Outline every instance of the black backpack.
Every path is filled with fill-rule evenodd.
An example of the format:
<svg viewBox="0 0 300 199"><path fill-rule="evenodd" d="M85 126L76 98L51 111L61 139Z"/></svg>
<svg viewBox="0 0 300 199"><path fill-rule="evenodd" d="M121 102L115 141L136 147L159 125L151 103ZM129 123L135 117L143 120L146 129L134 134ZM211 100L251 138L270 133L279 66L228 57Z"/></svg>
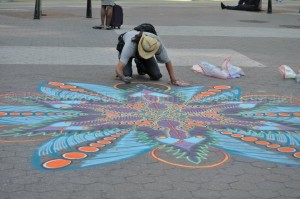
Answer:
<svg viewBox="0 0 300 199"><path fill-rule="evenodd" d="M138 26L134 28L134 30L139 31L145 32L149 32L153 34L157 35L157 33L153 25L149 23L144 23L142 24L141 24Z"/></svg>
<svg viewBox="0 0 300 199"><path fill-rule="evenodd" d="M116 45L116 50L120 52L118 53L121 53L123 48L125 44L123 37L126 32L124 34L123 32L120 36L119 34L118 40L117 47Z"/></svg>
<svg viewBox="0 0 300 199"><path fill-rule="evenodd" d="M157 35L157 33L153 25L149 23L144 23L134 28L134 30L142 32L149 32L153 34ZM123 48L125 44L124 39L123 41L123 36L126 32L124 33L120 35L119 35L118 39L118 43L116 47L117 51L119 51L121 53Z"/></svg>

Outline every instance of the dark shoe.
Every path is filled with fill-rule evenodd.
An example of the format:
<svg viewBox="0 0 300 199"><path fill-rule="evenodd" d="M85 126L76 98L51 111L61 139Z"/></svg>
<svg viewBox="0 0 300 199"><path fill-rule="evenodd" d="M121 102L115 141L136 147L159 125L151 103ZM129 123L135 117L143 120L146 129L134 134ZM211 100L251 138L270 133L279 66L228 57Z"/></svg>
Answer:
<svg viewBox="0 0 300 199"><path fill-rule="evenodd" d="M224 9L227 7L221 2L221 8Z"/></svg>
<svg viewBox="0 0 300 199"><path fill-rule="evenodd" d="M103 29L105 27L101 26L94 26L93 29Z"/></svg>

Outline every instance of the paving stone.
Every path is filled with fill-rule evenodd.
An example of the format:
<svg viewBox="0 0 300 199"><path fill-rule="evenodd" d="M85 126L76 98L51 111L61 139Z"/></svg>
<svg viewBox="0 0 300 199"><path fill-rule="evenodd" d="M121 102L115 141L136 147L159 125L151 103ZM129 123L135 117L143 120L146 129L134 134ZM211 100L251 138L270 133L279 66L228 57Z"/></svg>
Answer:
<svg viewBox="0 0 300 199"><path fill-rule="evenodd" d="M175 185L176 189L180 190L193 191L197 190L201 187L202 188L200 184L195 183L191 182L187 182L181 181L180 184L180 186L176 186Z"/></svg>
<svg viewBox="0 0 300 199"><path fill-rule="evenodd" d="M39 178L37 178L30 176L23 176L19 177L16 177L11 179L12 181L12 183L21 184L26 185L24 184L29 184L38 183L40 181Z"/></svg>
<svg viewBox="0 0 300 199"><path fill-rule="evenodd" d="M120 184L118 184L114 185L114 190L124 191L128 192L132 192L137 191L144 190L143 185L139 184L132 183L128 182Z"/></svg>
<svg viewBox="0 0 300 199"><path fill-rule="evenodd" d="M222 199L224 197L229 198L235 199L246 198L250 198L251 196L249 192L239 190L231 189L227 189L229 190L225 190L221 191L222 198L221 196Z"/></svg>
<svg viewBox="0 0 300 199"><path fill-rule="evenodd" d="M16 153L14 151L10 151L2 150L0 152L0 158L4 157L8 157L15 156Z"/></svg>
<svg viewBox="0 0 300 199"><path fill-rule="evenodd" d="M1 199L10 199L10 197L8 193L6 192L4 192L0 191Z"/></svg>
<svg viewBox="0 0 300 199"><path fill-rule="evenodd" d="M3 163L5 164L0 164L0 170L6 170L11 169L15 166L13 164L7 163Z"/></svg>
<svg viewBox="0 0 300 199"><path fill-rule="evenodd" d="M97 182L101 182L106 183L112 185L118 184L126 182L126 178L122 177L112 176L108 176L105 178L99 178L98 177Z"/></svg>
<svg viewBox="0 0 300 199"><path fill-rule="evenodd" d="M162 198L162 194L156 191L140 191L138 192L133 192L131 196L132 198L133 199L158 199Z"/></svg>
<svg viewBox="0 0 300 199"><path fill-rule="evenodd" d="M97 182L97 179L92 177L82 176L71 176L70 178L70 182L77 184L81 184L85 185L90 184Z"/></svg>
<svg viewBox="0 0 300 199"><path fill-rule="evenodd" d="M10 170L6 170L6 171L1 173L1 177L0 179L11 178L23 176L27 175L23 170L17 169L8 169Z"/></svg>
<svg viewBox="0 0 300 199"><path fill-rule="evenodd" d="M146 190L161 191L168 190L172 190L174 188L171 182L169 183L165 183L155 182L153 183L148 183L143 185L143 186L145 189Z"/></svg>
<svg viewBox="0 0 300 199"><path fill-rule="evenodd" d="M11 192L9 195L10 198L16 198L31 199L42 199L43 197L38 193L23 191L18 191L14 192Z"/></svg>
<svg viewBox="0 0 300 199"><path fill-rule="evenodd" d="M300 181L297 181L291 180L289 181L284 183L284 185L288 188L292 188L296 189L300 187Z"/></svg>
<svg viewBox="0 0 300 199"><path fill-rule="evenodd" d="M48 186L53 186L55 190L59 191L60 192L65 192L70 193L74 191L76 192L81 191L85 189L85 186L84 185L76 184L72 182L68 182L70 183L59 183L50 185ZM89 184L92 185L94 184ZM88 184L87 186L89 186Z"/></svg>
<svg viewBox="0 0 300 199"><path fill-rule="evenodd" d="M173 189L175 190L164 191L162 192L163 196L163 198L175 198L173 199L177 198L176 199L178 198L187 199L192 197L192 193L189 191L185 191L179 190Z"/></svg>
<svg viewBox="0 0 300 199"><path fill-rule="evenodd" d="M212 182L206 182L208 183L203 183L201 184L201 188L205 188L211 190L220 191L230 189L230 185L228 183Z"/></svg>
<svg viewBox="0 0 300 199"><path fill-rule="evenodd" d="M101 191L107 193L113 192L114 190L114 186L110 185L111 184L99 183L92 183L94 184L86 185L86 190L92 191L95 190Z"/></svg>
<svg viewBox="0 0 300 199"><path fill-rule="evenodd" d="M70 198L74 198L91 199L95 199L99 198L108 199L107 195L105 195L107 194L100 191L95 190L91 192L86 191L74 192L70 193Z"/></svg>
<svg viewBox="0 0 300 199"><path fill-rule="evenodd" d="M279 193L278 192L273 190L263 189L259 188L261 189L253 190L250 191L251 195L253 195L253 198L267 198L269 199L274 198L279 196Z"/></svg>
<svg viewBox="0 0 300 199"><path fill-rule="evenodd" d="M244 182L255 183L264 182L265 180L263 176L261 175L247 174L243 174L245 175L241 175L236 177L236 181L235 182L241 181Z"/></svg>
<svg viewBox="0 0 300 199"><path fill-rule="evenodd" d="M270 175L265 175L265 179L270 181L279 182L286 182L290 180L290 179L287 175L277 174L274 174Z"/></svg>
<svg viewBox="0 0 300 199"><path fill-rule="evenodd" d="M153 177L141 175L136 175L138 176L134 176L128 177L125 179L129 182L140 184L151 183L151 182L155 182L155 178Z"/></svg>
<svg viewBox="0 0 300 199"><path fill-rule="evenodd" d="M298 189L284 188L280 188L278 191L282 197L293 198L300 198L300 190Z"/></svg>
<svg viewBox="0 0 300 199"><path fill-rule="evenodd" d="M230 187L234 189L245 190L249 191L250 190L254 190L258 188L254 183L239 181L240 182L235 182L230 184Z"/></svg>
<svg viewBox="0 0 300 199"><path fill-rule="evenodd" d="M117 170L110 174L113 176L124 177L130 177L135 176L138 174L134 171L126 170L127 169L123 169L121 170Z"/></svg>
<svg viewBox="0 0 300 199"><path fill-rule="evenodd" d="M1 192L11 192L20 191L24 190L24 185L14 184L8 183L10 184L4 183L2 183L0 189Z"/></svg>
<svg viewBox="0 0 300 199"><path fill-rule="evenodd" d="M275 191L279 189L279 188L283 186L283 183L270 181L263 181L265 182L260 182L255 185L261 189L271 190Z"/></svg>
<svg viewBox="0 0 300 199"><path fill-rule="evenodd" d="M69 178L56 176L50 175L45 175L45 173L43 173L41 179L41 183L52 184L59 184L66 183L70 182L70 179Z"/></svg>
<svg viewBox="0 0 300 199"><path fill-rule="evenodd" d="M53 199L57 198L58 199L70 199L70 194L66 192L60 192L56 190L55 191L51 191L40 193L41 198Z"/></svg>
<svg viewBox="0 0 300 199"><path fill-rule="evenodd" d="M55 188L53 186L49 186L49 184L43 183L38 183L40 184L35 184L25 185L25 191L39 193L47 192L52 191L54 191Z"/></svg>
<svg viewBox="0 0 300 199"><path fill-rule="evenodd" d="M193 197L197 198L206 199L217 199L221 198L221 195L219 191L210 190L204 189L200 189L196 191L192 191L192 193Z"/></svg>

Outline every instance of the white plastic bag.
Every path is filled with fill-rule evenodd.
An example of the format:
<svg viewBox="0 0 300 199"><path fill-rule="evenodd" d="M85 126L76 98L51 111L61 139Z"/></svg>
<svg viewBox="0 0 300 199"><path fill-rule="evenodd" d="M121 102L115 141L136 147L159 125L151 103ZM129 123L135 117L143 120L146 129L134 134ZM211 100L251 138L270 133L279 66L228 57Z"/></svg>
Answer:
<svg viewBox="0 0 300 199"><path fill-rule="evenodd" d="M296 75L296 82L299 83L300 83L300 73Z"/></svg>
<svg viewBox="0 0 300 199"><path fill-rule="evenodd" d="M289 78L293 79L296 78L296 74L289 66L285 65L282 65L278 66L278 69L281 74L282 74L282 78L285 79L291 79Z"/></svg>
<svg viewBox="0 0 300 199"><path fill-rule="evenodd" d="M203 74L209 76L218 78L223 79L227 79L229 75L229 74L222 70L216 66L207 62L202 61L200 65L199 63L199 67L202 68L198 71L202 71Z"/></svg>
<svg viewBox="0 0 300 199"><path fill-rule="evenodd" d="M229 78L238 78L242 75L243 77L245 74L244 72L240 67L232 65L230 62L230 57L226 58L225 57L224 61L222 65L222 69L228 73L229 74Z"/></svg>
<svg viewBox="0 0 300 199"><path fill-rule="evenodd" d="M300 68L299 66L298 73L296 76L296 82L299 83L300 83Z"/></svg>
<svg viewBox="0 0 300 199"><path fill-rule="evenodd" d="M203 71L200 65L198 64L194 64L196 65L193 65L191 69L196 73L202 73L203 75Z"/></svg>

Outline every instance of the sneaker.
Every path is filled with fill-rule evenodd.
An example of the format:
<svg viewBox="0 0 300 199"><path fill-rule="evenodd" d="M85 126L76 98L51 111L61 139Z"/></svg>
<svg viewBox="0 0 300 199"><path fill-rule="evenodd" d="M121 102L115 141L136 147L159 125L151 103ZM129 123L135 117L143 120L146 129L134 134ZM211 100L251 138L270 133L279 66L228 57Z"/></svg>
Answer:
<svg viewBox="0 0 300 199"><path fill-rule="evenodd" d="M94 26L93 29L104 29L104 26L102 25L98 26Z"/></svg>
<svg viewBox="0 0 300 199"><path fill-rule="evenodd" d="M224 9L227 7L221 2L221 8Z"/></svg>

